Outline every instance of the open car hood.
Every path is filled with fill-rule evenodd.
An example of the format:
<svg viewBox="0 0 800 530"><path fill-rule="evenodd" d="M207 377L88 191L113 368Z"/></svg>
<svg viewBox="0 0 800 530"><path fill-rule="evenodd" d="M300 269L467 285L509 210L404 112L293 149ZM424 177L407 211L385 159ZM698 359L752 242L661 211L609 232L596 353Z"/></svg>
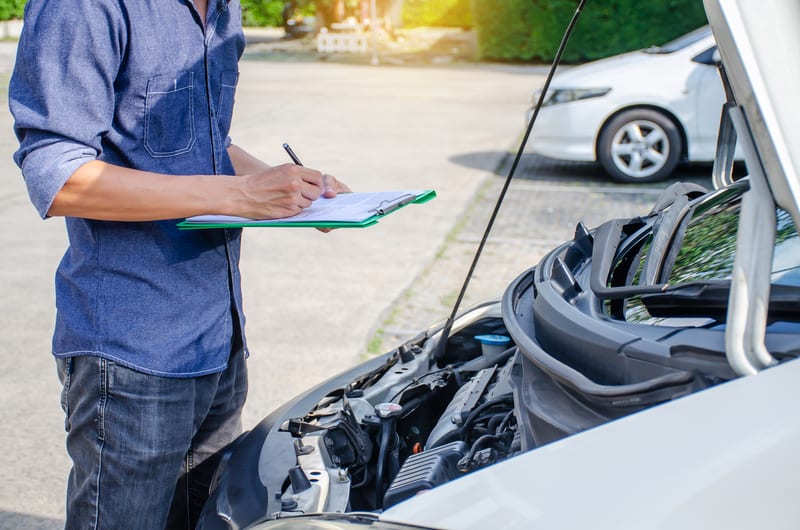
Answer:
<svg viewBox="0 0 800 530"><path fill-rule="evenodd" d="M796 63L796 50L800 49L800 4L795 0L767 0L756 2L749 0L704 0L705 9L717 43L735 103L742 109L746 122L746 130L736 127L741 142L747 134L762 157L746 149L745 156L750 173L757 171L765 175L776 203L791 214L796 225L800 225L800 179L797 172L800 162L800 128L797 124L797 118L800 114L800 99L797 94L797 88L800 84L800 70L792 66Z"/></svg>
<svg viewBox="0 0 800 530"><path fill-rule="evenodd" d="M799 237L787 217L800 227L799 131L790 125L800 111L794 95L800 84L790 53L800 48L800 4L793 0L703 0L720 49L727 96L714 170L715 184L731 177L734 139L738 135L750 177L708 193L698 186L677 183L667 189L647 216L609 221L592 230L579 222L573 240L559 245L509 285L501 300L481 304L419 334L394 350L325 381L273 412L226 454L199 529L240 528L264 518L263 528L309 528L305 514L344 514L361 512L386 529L393 523L443 529L616 528L659 528L754 527L767 520L773 528L796 528L800 510L793 501L800 460L792 457L800 439L800 423L791 421L800 388L794 383L800 373ZM669 324L628 319L629 300L639 296L644 316L680 320ZM776 281L793 273L795 282Z"/></svg>

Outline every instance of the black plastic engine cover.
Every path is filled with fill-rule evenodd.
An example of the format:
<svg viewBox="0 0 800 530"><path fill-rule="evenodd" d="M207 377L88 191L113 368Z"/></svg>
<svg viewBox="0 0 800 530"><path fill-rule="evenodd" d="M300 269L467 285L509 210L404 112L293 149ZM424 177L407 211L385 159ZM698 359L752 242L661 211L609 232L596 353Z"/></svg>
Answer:
<svg viewBox="0 0 800 530"><path fill-rule="evenodd" d="M411 497L422 491L427 490L452 480L462 473L457 469L457 462L466 455L468 451L467 443L461 441L456 441L433 449L409 456L403 464L400 470L384 496L383 507L387 508Z"/></svg>

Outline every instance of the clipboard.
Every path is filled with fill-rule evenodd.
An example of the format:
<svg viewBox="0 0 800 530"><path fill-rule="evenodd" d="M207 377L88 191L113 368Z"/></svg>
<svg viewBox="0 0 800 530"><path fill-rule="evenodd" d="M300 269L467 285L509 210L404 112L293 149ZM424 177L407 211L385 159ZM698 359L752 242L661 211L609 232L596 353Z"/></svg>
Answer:
<svg viewBox="0 0 800 530"><path fill-rule="evenodd" d="M435 190L393 190L378 192L342 193L331 199L323 198L317 199L311 206L296 216L279 219L262 220L220 215L205 215L190 217L178 223L177 227L183 230L221 228L264 227L331 228L365 228L375 224L384 217L410 204L421 204L429 201L436 197Z"/></svg>

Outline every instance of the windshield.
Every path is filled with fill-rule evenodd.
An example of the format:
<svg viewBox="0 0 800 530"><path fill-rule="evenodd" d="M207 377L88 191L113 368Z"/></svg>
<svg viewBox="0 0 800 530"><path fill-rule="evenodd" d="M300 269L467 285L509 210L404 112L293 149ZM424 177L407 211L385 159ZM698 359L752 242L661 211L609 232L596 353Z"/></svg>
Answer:
<svg viewBox="0 0 800 530"><path fill-rule="evenodd" d="M741 202L738 200L733 203L719 205L715 208L694 213L681 243L679 252L672 266L667 282L672 285L694 281L730 279L733 268ZM796 232L790 216L785 210L776 207L777 227L776 240L773 257L772 284L800 286L800 238Z"/></svg>
<svg viewBox="0 0 800 530"><path fill-rule="evenodd" d="M711 30L709 26L704 26L679 37L666 44L659 46L655 46L642 50L644 53L653 54L666 54L675 52L691 45L703 39L711 34Z"/></svg>
<svg viewBox="0 0 800 530"><path fill-rule="evenodd" d="M737 231L741 209L741 189L730 188L708 200L699 203L680 220L674 229L674 239L663 259L657 282L676 287L694 282L730 281L735 259ZM789 213L776 207L776 237L772 267L772 285L800 287L800 240ZM640 296L627 300L624 317L626 321L655 323ZM631 260L634 282L641 278L650 250L651 236L638 251L635 260ZM660 318L657 323L665 324Z"/></svg>

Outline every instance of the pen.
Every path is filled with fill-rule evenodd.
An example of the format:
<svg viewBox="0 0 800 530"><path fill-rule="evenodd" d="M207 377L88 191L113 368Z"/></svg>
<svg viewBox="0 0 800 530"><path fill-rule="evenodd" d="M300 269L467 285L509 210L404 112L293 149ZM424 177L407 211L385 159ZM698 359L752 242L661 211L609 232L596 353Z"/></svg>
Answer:
<svg viewBox="0 0 800 530"><path fill-rule="evenodd" d="M284 143L283 148L285 149L289 156L296 165L303 166L303 165L288 143Z"/></svg>
<svg viewBox="0 0 800 530"><path fill-rule="evenodd" d="M286 151L294 163L299 166L303 166L303 165L288 143L283 143L283 147ZM323 174L322 177L322 186L325 193L327 193L330 191L334 191L330 184L330 179L332 179L331 175Z"/></svg>

